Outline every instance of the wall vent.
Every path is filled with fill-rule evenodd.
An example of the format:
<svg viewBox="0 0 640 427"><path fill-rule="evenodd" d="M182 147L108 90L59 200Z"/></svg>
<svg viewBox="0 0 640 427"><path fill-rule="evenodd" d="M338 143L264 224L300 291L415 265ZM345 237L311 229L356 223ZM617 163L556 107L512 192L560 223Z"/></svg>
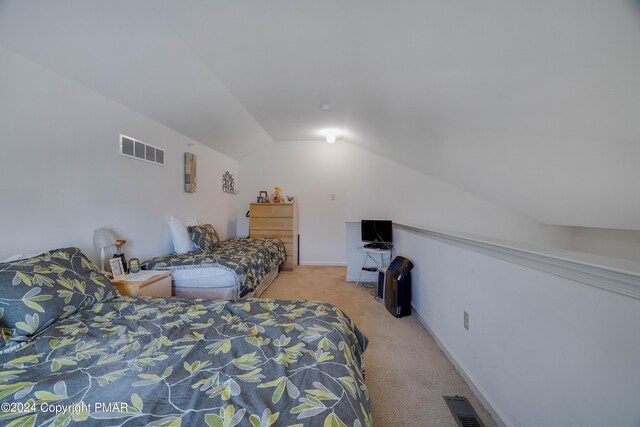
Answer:
<svg viewBox="0 0 640 427"><path fill-rule="evenodd" d="M130 137L120 134L120 154L127 157L162 166L165 166L165 152L164 150L142 142Z"/></svg>
<svg viewBox="0 0 640 427"><path fill-rule="evenodd" d="M467 399L460 396L443 396L448 406L455 418L459 427L484 427L484 425Z"/></svg>

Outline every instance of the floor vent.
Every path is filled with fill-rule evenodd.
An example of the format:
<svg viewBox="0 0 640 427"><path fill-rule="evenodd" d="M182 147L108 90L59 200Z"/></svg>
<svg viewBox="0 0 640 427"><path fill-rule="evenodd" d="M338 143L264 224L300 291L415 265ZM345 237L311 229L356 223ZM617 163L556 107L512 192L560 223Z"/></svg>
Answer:
<svg viewBox="0 0 640 427"><path fill-rule="evenodd" d="M452 396L443 396L448 406L460 427L484 427L484 425L479 418L470 403L466 398L458 396L450 397Z"/></svg>

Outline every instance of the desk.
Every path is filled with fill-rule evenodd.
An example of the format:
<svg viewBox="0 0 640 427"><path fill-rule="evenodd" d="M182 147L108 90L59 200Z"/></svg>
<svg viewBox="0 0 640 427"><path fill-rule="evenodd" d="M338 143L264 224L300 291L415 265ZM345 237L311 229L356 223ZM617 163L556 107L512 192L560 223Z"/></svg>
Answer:
<svg viewBox="0 0 640 427"><path fill-rule="evenodd" d="M387 256L386 263L390 263L392 256L392 248L384 249L373 248L359 247L365 254L365 256L356 285L359 285L361 281L363 272L369 272L376 273L382 269L385 265L385 256ZM367 267L367 261L370 260L375 263L375 267ZM374 258L377 255L379 255L379 259Z"/></svg>

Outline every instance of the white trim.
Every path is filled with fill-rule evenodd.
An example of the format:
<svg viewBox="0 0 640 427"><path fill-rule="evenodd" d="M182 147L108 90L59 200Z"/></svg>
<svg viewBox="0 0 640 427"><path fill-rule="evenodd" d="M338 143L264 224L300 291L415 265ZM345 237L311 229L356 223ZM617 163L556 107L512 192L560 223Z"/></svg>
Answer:
<svg viewBox="0 0 640 427"><path fill-rule="evenodd" d="M354 276L347 276L345 280L348 282L372 283L377 283L377 275L378 273L367 272L367 274L376 275L376 276L367 277L364 273L363 273L362 277ZM371 280L366 280L369 279Z"/></svg>
<svg viewBox="0 0 640 427"><path fill-rule="evenodd" d="M347 265L346 262L342 261L303 261L305 262L300 261L299 265L310 266L338 266L343 267Z"/></svg>
<svg viewBox="0 0 640 427"><path fill-rule="evenodd" d="M500 410L495 402L487 396L486 392L480 387L478 382L474 380L461 363L459 363L433 329L429 326L416 309L412 303L412 312L438 345L449 361L453 364L455 368L469 386L474 394L485 408L490 414L495 422L501 427L513 427L513 425L507 418L504 413Z"/></svg>
<svg viewBox="0 0 640 427"><path fill-rule="evenodd" d="M486 239L452 234L448 232L441 231L403 224L394 223L395 228L416 234L420 234L430 238L485 254L494 257L566 278L589 285L630 297L640 299L640 264L632 262L618 262L612 259L607 259L613 266L597 264L592 261L578 259L580 254L567 251L555 251L555 252L514 247L516 244L511 245L504 242L491 242ZM619 266L631 267L631 270L625 270ZM570 255L575 255L574 260Z"/></svg>

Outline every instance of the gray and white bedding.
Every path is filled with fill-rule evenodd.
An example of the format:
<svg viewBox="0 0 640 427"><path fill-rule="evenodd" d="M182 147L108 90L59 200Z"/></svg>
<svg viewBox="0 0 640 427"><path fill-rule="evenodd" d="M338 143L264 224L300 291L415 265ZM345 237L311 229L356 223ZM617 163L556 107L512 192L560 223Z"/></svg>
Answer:
<svg viewBox="0 0 640 427"><path fill-rule="evenodd" d="M172 278L174 289L174 296L183 297L188 297L192 294L212 299L231 299L239 297L239 288L237 284L237 278L235 273L226 268L220 267L206 267L202 268L180 269L173 270Z"/></svg>
<svg viewBox="0 0 640 427"><path fill-rule="evenodd" d="M234 275L237 294L233 297L242 297L251 293L258 287L267 273L278 269L280 265L286 258L284 246L281 242L275 239L257 239L235 238L220 242L215 248L208 250L202 250L180 254L175 253L154 258L143 263L141 268L152 270L172 270L176 272L180 270L207 269L212 268L227 271ZM220 273L209 271L216 276ZM202 282L211 279L206 277ZM192 288L195 281L191 280ZM214 276L213 281L219 278Z"/></svg>
<svg viewBox="0 0 640 427"><path fill-rule="evenodd" d="M140 298L120 297L105 277L74 247L44 253L34 258L11 263L0 263L0 322L4 354L0 354L0 424L12 426L55 426L78 425L113 426L312 426L343 426L364 427L372 425L370 398L363 376L363 356L368 340L338 307L320 302L261 299L222 301L144 297Z"/></svg>

